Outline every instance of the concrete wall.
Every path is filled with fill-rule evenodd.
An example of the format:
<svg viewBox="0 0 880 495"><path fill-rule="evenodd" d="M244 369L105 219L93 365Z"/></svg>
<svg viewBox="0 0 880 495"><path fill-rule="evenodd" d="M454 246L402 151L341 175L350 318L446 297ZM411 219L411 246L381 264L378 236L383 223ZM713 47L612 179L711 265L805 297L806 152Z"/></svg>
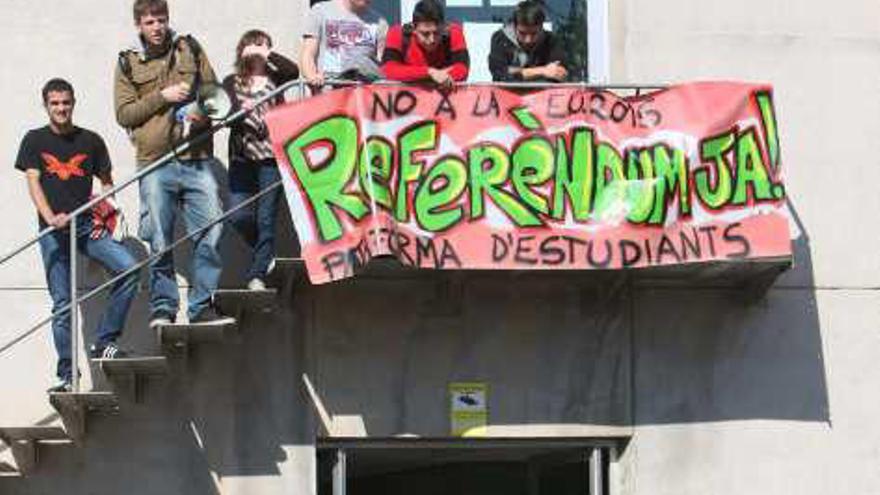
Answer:
<svg viewBox="0 0 880 495"><path fill-rule="evenodd" d="M406 434L434 437L450 436L449 384L455 382L479 382L487 384L490 434L530 437L553 435L576 436L614 436L631 423L631 336L625 287L612 277L526 273L440 274L423 271L411 276L397 269L389 276L362 274L359 280L312 288L309 295L314 300L305 317L310 323L309 367L331 413L361 416L369 435L383 437Z"/></svg>
<svg viewBox="0 0 880 495"><path fill-rule="evenodd" d="M859 226L879 204L871 183L878 178L880 109L880 4L871 1L847 0L837 3L780 1L663 1L628 0L612 2L613 80L671 82L699 79L734 79L772 82L775 86L789 198L806 236L798 242L797 268L773 286L764 302L742 309L725 302L725 293L708 290L649 290L638 292L634 366L636 435L621 459L623 494L847 493L874 494L880 489L880 430L872 420L880 411L876 398L880 376L874 363L880 348L878 331L878 261L871 248L879 241L876 228Z"/></svg>
<svg viewBox="0 0 880 495"><path fill-rule="evenodd" d="M880 263L867 251L878 241L875 229L854 225L880 202L869 185L878 172L880 121L880 4L866 0L811 5L795 2L705 2L622 0L610 2L613 81L654 82L728 78L767 81L775 85L789 195L803 234L798 241L796 264L757 304L743 305L732 291L702 287L611 286L603 292L591 281L571 276L464 275L375 277L318 288L301 285L286 293L279 313L249 316L240 339L200 349L170 378L150 385L144 405L126 404L121 416L96 419L86 446L46 448L40 471L32 478L0 478L0 493L156 493L309 493L314 485L314 421L300 390L299 373L309 371L332 412L361 416L369 434L445 435L448 430L447 383L461 379L489 382L492 421L519 427L565 424L586 432L632 424L635 433L615 468L617 494L826 493L834 489L854 494L874 494L880 487L880 431L875 425L880 374L873 365L880 342L877 292ZM8 0L2 8L10 20L0 35L7 52L0 71L6 114L0 126L0 145L11 163L24 130L44 123L37 88L52 75L68 76L79 90L76 121L105 135L120 178L134 173L132 149L111 116L110 83L116 52L132 34L128 2ZM306 0L267 0L249 3L178 0L173 3L173 23L198 35L219 74L227 71L238 34L253 26L268 28L283 51L294 54ZM44 398L54 358L46 330L0 355L0 425L25 425L57 421ZM36 250L0 270L1 345L45 313L48 299ZM0 171L6 213L0 251L6 251L36 229L22 178L10 165ZM145 354L159 350L146 328L145 301L140 298L125 343ZM236 283L241 246L231 237L223 249L233 255L226 283ZM124 207L134 217L137 194L126 194ZM96 319L97 302L84 310L86 322ZM397 308L406 303L418 309L401 317ZM92 267L85 283L101 279Z"/></svg>

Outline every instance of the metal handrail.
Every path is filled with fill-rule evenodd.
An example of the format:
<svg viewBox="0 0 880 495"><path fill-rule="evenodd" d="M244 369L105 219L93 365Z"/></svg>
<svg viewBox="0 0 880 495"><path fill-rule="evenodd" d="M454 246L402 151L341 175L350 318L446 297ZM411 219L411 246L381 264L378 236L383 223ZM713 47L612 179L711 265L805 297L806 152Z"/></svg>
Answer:
<svg viewBox="0 0 880 495"><path fill-rule="evenodd" d="M457 82L454 87L494 87L520 89L576 88L600 90L655 90L666 89L670 87L671 83L640 83L636 84L616 83L595 83L573 81L567 82L545 82ZM425 84L420 82L409 83L387 80L378 80L367 83L358 81L339 79L325 79L325 85L352 86L364 85L387 86L417 86Z"/></svg>
<svg viewBox="0 0 880 495"><path fill-rule="evenodd" d="M161 251L150 255L146 258L125 271L120 273L83 295L78 297L78 302L85 302L104 290L133 273L138 271L153 261L174 250L186 241L199 236L215 225L225 220L230 216L240 210L249 206L265 195L281 186L282 182L277 181L214 219L208 224L187 235L182 237ZM72 301L66 305L32 326L20 335L0 347L1 354L27 338L56 317L62 315L73 307Z"/></svg>
<svg viewBox="0 0 880 495"><path fill-rule="evenodd" d="M198 143L212 137L218 131L228 126L271 99L297 85L301 88L300 98L304 96L305 80L296 78L281 85L255 101L251 109L240 109L214 124L208 129L185 141L129 178L98 195L69 214L70 270L71 285L70 292L70 302L0 348L1 353L21 342L58 316L69 310L71 323L71 348L72 388L74 392L79 392L78 351L80 346L79 337L77 308L81 302L87 301L102 291L176 248L184 242L202 234L237 211L250 205L267 193L281 186L282 182L278 181L235 207L223 213L204 226L182 237L161 251L150 255L143 260L80 297L77 292L77 217L88 211L95 205L163 166ZM623 89L627 90L662 89L667 85L637 85L615 84L594 85L587 83L458 83L457 87L496 87L534 89L554 87L573 87L602 90ZM59 228L49 226L23 244L0 258L0 266ZM363 85L363 82L338 79L328 79L324 83L338 86ZM368 83L374 85L392 86L409 85L401 82L380 80Z"/></svg>
<svg viewBox="0 0 880 495"><path fill-rule="evenodd" d="M98 195L68 214L72 221L76 216L89 210L97 204L120 191L150 173L160 168L181 154L186 152L194 145L213 137L216 132L228 126L252 111L241 109L215 123L208 129L188 139L173 149L140 170L132 176L108 190ZM12 250L0 259L0 266L6 262L39 241L43 237L58 229L50 225L23 244ZM299 78L285 83L255 101L254 107L258 106L286 91L297 84L303 84Z"/></svg>

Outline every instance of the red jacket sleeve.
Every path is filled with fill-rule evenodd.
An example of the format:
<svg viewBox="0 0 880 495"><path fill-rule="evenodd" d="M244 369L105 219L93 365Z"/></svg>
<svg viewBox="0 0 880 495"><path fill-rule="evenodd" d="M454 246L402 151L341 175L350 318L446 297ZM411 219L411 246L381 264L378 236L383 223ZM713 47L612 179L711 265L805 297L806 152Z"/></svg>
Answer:
<svg viewBox="0 0 880 495"><path fill-rule="evenodd" d="M381 68L384 76L386 79L404 82L413 82L423 80L428 78L428 67L410 64L406 62L407 54L402 53L403 39L403 33L400 25L395 25L388 30L386 37L386 43L383 55ZM412 40L408 48L412 49L413 42Z"/></svg>
<svg viewBox="0 0 880 495"><path fill-rule="evenodd" d="M449 24L449 59L451 63L449 67L449 74L454 80L459 82L464 81L468 78L469 70L469 56L465 38L460 24Z"/></svg>

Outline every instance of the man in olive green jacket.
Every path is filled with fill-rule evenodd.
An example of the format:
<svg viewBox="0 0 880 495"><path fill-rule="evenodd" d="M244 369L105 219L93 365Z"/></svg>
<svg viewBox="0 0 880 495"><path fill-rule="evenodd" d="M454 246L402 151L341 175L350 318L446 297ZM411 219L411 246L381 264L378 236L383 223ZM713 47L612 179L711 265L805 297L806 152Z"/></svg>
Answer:
<svg viewBox="0 0 880 495"><path fill-rule="evenodd" d="M192 37L179 35L169 28L169 12L166 0L135 0L133 10L138 39L134 46L120 53L115 76L114 94L117 122L130 131L139 167L145 166L170 152L186 138L204 131L209 124L202 121L188 121L187 106L204 85L216 83L216 78L205 53ZM200 143L179 154L140 181L140 235L155 254L173 244L174 225L179 204L187 233L198 230L223 213L214 170L220 164L213 156L212 139L207 135ZM210 303L219 281L222 264L218 248L222 226L218 223L195 239L188 317L191 323L224 323L230 321L216 314ZM172 254L169 252L150 265L150 297L151 327L173 323L180 305Z"/></svg>

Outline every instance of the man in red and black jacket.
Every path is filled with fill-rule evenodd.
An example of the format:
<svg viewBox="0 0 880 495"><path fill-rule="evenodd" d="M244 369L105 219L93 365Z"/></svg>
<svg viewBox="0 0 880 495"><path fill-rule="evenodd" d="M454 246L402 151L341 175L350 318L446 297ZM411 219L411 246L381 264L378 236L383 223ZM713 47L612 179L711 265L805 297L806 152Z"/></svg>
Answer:
<svg viewBox="0 0 880 495"><path fill-rule="evenodd" d="M451 88L454 82L466 81L469 71L469 56L461 25L453 23L445 24L443 7L435 0L420 0L415 6L411 23L391 27L387 34L385 48L382 61L382 72L387 79L405 82L432 81L442 88Z"/></svg>

